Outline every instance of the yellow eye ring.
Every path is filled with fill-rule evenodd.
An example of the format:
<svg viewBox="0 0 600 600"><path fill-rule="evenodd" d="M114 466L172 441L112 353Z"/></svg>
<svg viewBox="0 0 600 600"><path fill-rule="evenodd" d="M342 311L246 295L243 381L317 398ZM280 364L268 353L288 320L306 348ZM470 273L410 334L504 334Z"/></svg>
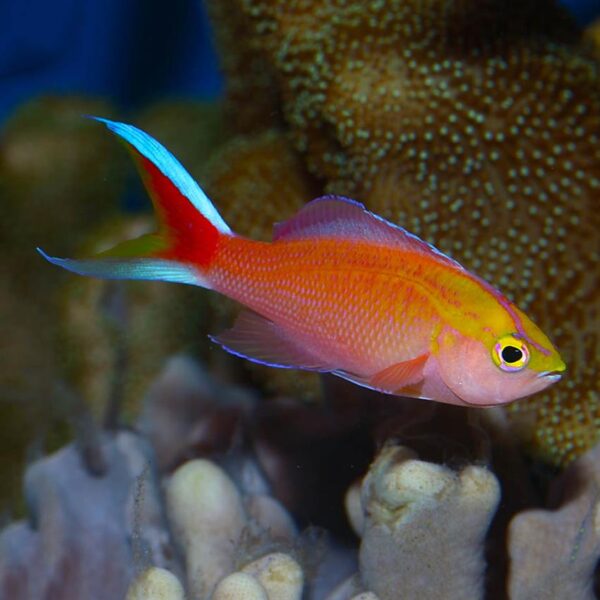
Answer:
<svg viewBox="0 0 600 600"><path fill-rule="evenodd" d="M492 355L495 363L502 370L508 372L514 372L519 371L526 367L529 361L530 356L528 348L524 341L512 335L507 335L500 338L494 346Z"/></svg>

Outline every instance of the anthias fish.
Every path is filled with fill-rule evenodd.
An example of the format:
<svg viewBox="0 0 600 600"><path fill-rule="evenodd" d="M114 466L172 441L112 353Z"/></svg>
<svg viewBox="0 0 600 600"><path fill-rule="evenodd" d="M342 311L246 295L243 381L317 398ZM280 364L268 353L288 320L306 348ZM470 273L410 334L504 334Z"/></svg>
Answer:
<svg viewBox="0 0 600 600"><path fill-rule="evenodd" d="M328 372L383 393L422 398L460 405L488 406L506 403L541 390L557 381L566 365L545 334L504 295L437 249L401 228L367 211L360 203L342 197L326 196L309 202L296 216L275 226L272 243L249 240L232 232L201 188L170 153L154 139L134 126L97 118L128 144L154 205L158 222L158 231L124 243L92 259L76 260L43 256L53 264L82 275L118 279L159 280L203 286L234 299L246 307L231 329L212 339L233 354L268 366Z"/></svg>

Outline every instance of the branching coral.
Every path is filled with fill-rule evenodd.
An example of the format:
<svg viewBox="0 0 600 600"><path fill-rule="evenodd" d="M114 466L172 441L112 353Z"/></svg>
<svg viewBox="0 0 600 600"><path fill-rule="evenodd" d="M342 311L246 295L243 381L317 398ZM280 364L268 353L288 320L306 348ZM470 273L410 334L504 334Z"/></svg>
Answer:
<svg viewBox="0 0 600 600"><path fill-rule="evenodd" d="M144 430L154 434L159 423L179 423L166 438L151 437L161 455L171 455L158 472L148 445L137 435L124 432L96 437L96 473L87 472L80 447L73 445L30 466L25 480L32 520L11 525L0 533L0 597L35 600L52 596L61 599L123 597L129 585L128 600L179 600L184 597L218 600L323 600L395 600L399 598L482 598L486 548L502 546L501 536L485 534L499 500L499 483L489 469L450 456L463 467L455 470L431 460L418 460L415 452L389 441L383 446L359 484L347 481L346 512L361 541L338 531L319 539L308 533L299 534L295 523L305 515L302 504L290 498L305 498L329 487L325 476L313 478L308 490L289 490L287 508L272 495L281 490L280 481L269 481L266 474L279 472L273 464L285 450L285 441L270 440L270 453L251 451L268 434L265 425L257 427L264 405L212 380L188 359L173 358L147 400L155 409L144 414ZM510 526L510 595L512 599L545 597L537 593L550 589L553 598L588 598L600 546L596 524L599 448L575 463L558 483L560 509L553 511L528 511L517 515ZM306 425L289 418L289 409L274 402L268 411L282 411L284 419L270 424L287 437L302 424L305 455L313 451L314 439ZM237 432L219 420L217 412L229 413L236 402L246 408ZM354 458L347 450L342 457L320 451L318 459L336 470ZM320 407L303 407L321 431L327 428L329 412ZM194 456L194 445L182 449L178 439L193 441L203 457L189 460L170 474L164 472L185 455ZM329 495L321 504L320 520L328 509L343 513L342 499ZM503 510L514 501L514 482L503 479ZM488 560L486 576L504 575L493 560ZM329 432L334 444L340 445L348 431ZM491 435L493 426L483 419L478 426ZM295 470L307 469L300 456L293 462ZM422 435L413 437L416 445L426 448ZM165 494L159 493L157 474L162 476ZM372 456L372 447L363 447L362 454ZM466 436L457 433L461 444L467 444ZM423 422L423 431L430 431L430 421ZM396 429L398 436L407 437L405 430ZM508 475L511 481L518 471L513 468ZM287 511L295 503L294 517ZM163 445L174 447L165 454Z"/></svg>
<svg viewBox="0 0 600 600"><path fill-rule="evenodd" d="M3 530L0 536L0 598L36 600L51 597L66 599L85 598L90 599L123 598L136 568L149 562L166 567L171 566L167 548L168 536L161 510L156 480L147 466L151 456L148 445L133 434L121 433L114 436L101 437L98 449L104 466L101 476L87 471L81 459L80 449L73 444L29 467L25 480L25 491L31 511L31 521L17 523Z"/></svg>
<svg viewBox="0 0 600 600"><path fill-rule="evenodd" d="M376 211L428 239L507 292L551 334L568 362L569 372L563 383L518 409L534 421L530 438L539 454L558 465L571 459L598 440L600 409L598 394L598 319L600 214L595 201L600 189L600 67L564 13L552 1L507 4L498 0L475 2L466 0L347 2L294 0L237 0L237 7L254 25L254 41L268 57L283 97L283 112L297 148L305 153L310 170L326 180L328 190L356 195Z"/></svg>

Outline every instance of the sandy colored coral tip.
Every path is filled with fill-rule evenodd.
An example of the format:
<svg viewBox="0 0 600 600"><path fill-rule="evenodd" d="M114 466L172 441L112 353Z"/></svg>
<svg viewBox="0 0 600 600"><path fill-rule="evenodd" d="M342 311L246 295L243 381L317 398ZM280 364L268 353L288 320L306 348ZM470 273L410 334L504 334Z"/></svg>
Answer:
<svg viewBox="0 0 600 600"><path fill-rule="evenodd" d="M282 553L273 553L250 563L243 568L243 572L253 575L260 582L267 592L269 600L301 600L304 578L302 570L300 566L293 558L286 554Z"/></svg>
<svg viewBox="0 0 600 600"><path fill-rule="evenodd" d="M189 511L188 515L199 520L203 520L202 509L210 508L213 512L213 517L219 513L225 518L229 511L229 505L233 500L234 504L239 503L239 494L236 488L225 472L219 467L210 461L201 459L197 459L189 462L180 467L174 474L168 485L168 494L169 504L178 511Z"/></svg>
<svg viewBox="0 0 600 600"><path fill-rule="evenodd" d="M216 587L211 600L271 600L263 587L255 577L245 573L238 572L225 577Z"/></svg>
<svg viewBox="0 0 600 600"><path fill-rule="evenodd" d="M167 509L174 533L186 556L187 586L192 597L208 597L219 580L234 570L233 556L243 530L246 525L246 517L240 495L233 482L221 468L207 460L198 459L186 463L175 472L167 486Z"/></svg>
<svg viewBox="0 0 600 600"><path fill-rule="evenodd" d="M363 508L361 496L361 486L359 482L352 484L347 491L344 498L344 504L347 517L352 528L357 535L361 537L364 526L365 516Z"/></svg>
<svg viewBox="0 0 600 600"><path fill-rule="evenodd" d="M184 600L185 596L183 588L177 577L167 570L162 568L152 567L141 574L132 584L127 593L126 600Z"/></svg>
<svg viewBox="0 0 600 600"><path fill-rule="evenodd" d="M483 498L495 502L500 493L498 480L492 475L490 471L484 468L473 466L468 466L459 474L461 485L462 497L464 501L472 501L480 504Z"/></svg>

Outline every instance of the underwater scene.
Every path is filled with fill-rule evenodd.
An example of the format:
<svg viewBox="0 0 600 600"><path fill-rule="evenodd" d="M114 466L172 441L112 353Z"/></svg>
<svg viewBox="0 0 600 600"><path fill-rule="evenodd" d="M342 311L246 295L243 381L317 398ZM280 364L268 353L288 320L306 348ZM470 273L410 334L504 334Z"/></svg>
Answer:
<svg viewBox="0 0 600 600"><path fill-rule="evenodd" d="M0 248L0 324L0 600L591 600L600 596L600 0L215 0L34 2L0 7Z"/></svg>

